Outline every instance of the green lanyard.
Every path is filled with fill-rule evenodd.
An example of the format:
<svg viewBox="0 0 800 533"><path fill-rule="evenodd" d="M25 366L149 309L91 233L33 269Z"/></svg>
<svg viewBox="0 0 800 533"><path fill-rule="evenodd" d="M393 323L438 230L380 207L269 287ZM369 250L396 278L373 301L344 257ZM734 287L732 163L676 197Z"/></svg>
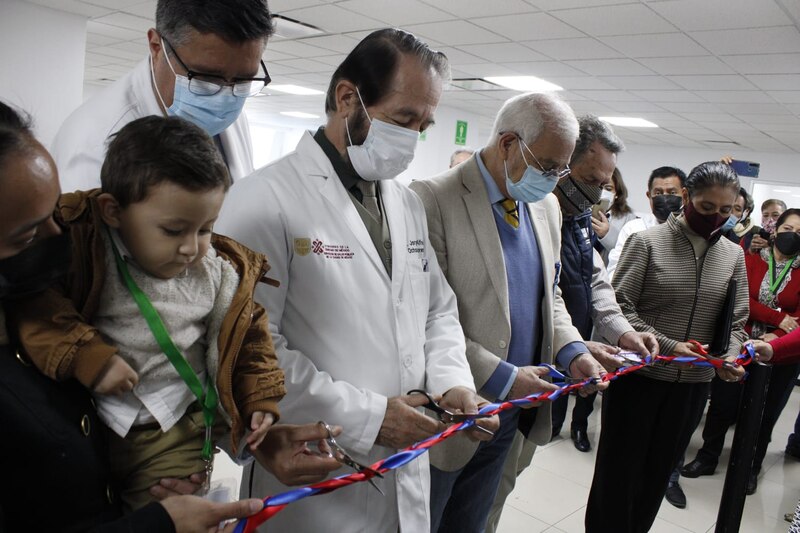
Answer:
<svg viewBox="0 0 800 533"><path fill-rule="evenodd" d="M211 432L215 419L218 402L218 397L211 376L208 376L205 390L199 379L172 340L163 323L158 313L146 295L137 285L133 279L112 238L111 241L118 269L129 291L136 302L152 333L160 347L180 376L198 400L202 409L205 426L205 439L202 452L202 458L209 463L213 457L213 446L211 438Z"/></svg>
<svg viewBox="0 0 800 533"><path fill-rule="evenodd" d="M783 281L787 275L792 266L794 258L789 258L786 264L782 270L777 280L775 278L775 265L772 251L770 251L769 264L770 285L769 286L770 290L773 294L777 294L777 291Z"/></svg>

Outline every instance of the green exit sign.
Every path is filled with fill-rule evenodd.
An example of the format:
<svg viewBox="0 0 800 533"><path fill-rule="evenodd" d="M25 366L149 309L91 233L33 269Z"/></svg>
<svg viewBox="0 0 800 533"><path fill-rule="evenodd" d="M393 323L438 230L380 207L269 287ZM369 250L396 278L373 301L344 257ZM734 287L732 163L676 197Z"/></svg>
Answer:
<svg viewBox="0 0 800 533"><path fill-rule="evenodd" d="M455 140L455 144L463 146L466 145L467 133L468 124L467 121L458 120L456 124Z"/></svg>

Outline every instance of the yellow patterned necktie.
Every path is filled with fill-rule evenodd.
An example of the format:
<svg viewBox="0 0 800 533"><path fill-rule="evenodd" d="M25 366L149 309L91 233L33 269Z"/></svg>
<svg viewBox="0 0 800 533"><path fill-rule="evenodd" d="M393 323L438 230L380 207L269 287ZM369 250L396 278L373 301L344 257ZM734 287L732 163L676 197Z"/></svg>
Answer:
<svg viewBox="0 0 800 533"><path fill-rule="evenodd" d="M519 227L519 215L518 211L517 202L508 198L501 201L500 204L505 212L504 216L504 220L515 229Z"/></svg>

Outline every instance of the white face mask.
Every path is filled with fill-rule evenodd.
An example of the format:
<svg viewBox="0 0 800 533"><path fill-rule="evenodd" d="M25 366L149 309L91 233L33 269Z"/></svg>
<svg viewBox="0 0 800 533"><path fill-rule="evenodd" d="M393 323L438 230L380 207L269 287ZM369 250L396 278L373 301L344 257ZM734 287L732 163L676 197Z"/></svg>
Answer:
<svg viewBox="0 0 800 533"><path fill-rule="evenodd" d="M347 147L349 158L355 170L362 179L369 181L375 181L392 179L407 169L413 159L416 145L419 137L418 132L369 117L357 88L358 97L370 122L370 128L363 144L357 146L353 145L349 130L349 126L346 119L346 129L350 146Z"/></svg>

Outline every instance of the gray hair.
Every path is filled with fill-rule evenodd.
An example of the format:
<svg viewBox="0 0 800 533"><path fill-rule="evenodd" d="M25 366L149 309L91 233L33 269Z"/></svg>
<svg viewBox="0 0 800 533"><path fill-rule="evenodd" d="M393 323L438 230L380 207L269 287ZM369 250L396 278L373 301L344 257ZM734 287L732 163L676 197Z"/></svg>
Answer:
<svg viewBox="0 0 800 533"><path fill-rule="evenodd" d="M509 132L517 133L526 145L535 142L546 127L552 130L561 137L575 140L578 136L578 122L573 111L569 105L556 95L547 93L526 93L508 99L501 108L496 117L489 142L494 142L503 134Z"/></svg>
<svg viewBox="0 0 800 533"><path fill-rule="evenodd" d="M733 168L726 164L718 161L709 161L701 164L693 168L686 180L686 187L690 198L695 196L697 193L714 186L719 186L723 188L732 188L738 193L740 189L740 183L737 174Z"/></svg>
<svg viewBox="0 0 800 533"><path fill-rule="evenodd" d="M186 43L194 30L202 34L212 33L229 42L238 44L259 39L266 40L275 32L266 0L158 0L155 19L157 32L164 37L175 47Z"/></svg>
<svg viewBox="0 0 800 533"><path fill-rule="evenodd" d="M624 150L624 145L622 141L614 132L610 125L593 115L584 115L579 118L580 131L579 138L571 158L571 163L575 163L588 152L590 147L596 142L613 154L617 154Z"/></svg>
<svg viewBox="0 0 800 533"><path fill-rule="evenodd" d="M461 148L456 150L451 154L450 161L450 165L452 166L454 162L456 157L461 154L464 153L471 155L474 153L474 149L470 148Z"/></svg>

